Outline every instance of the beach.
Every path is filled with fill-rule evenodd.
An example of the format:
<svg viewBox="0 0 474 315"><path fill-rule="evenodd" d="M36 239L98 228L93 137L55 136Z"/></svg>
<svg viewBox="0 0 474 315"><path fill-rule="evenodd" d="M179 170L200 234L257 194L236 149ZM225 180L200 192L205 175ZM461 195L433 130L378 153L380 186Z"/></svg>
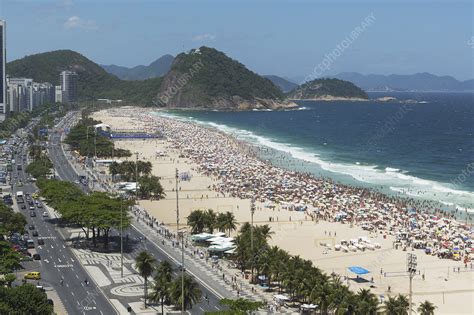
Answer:
<svg viewBox="0 0 474 315"><path fill-rule="evenodd" d="M176 228L176 168L181 179L178 186L180 224L186 224L186 218L193 209L211 209L217 212L232 211L239 223L249 222L251 218L250 209L251 198L255 198L256 208L253 220L255 224L268 224L274 233L269 243L278 246L292 254L313 261L314 265L329 273L334 272L344 277L355 278L353 274L348 273L347 266L361 266L371 272L363 277L369 281L360 283L346 279L351 289L370 288L382 299L400 293L407 294L409 282L406 272L406 255L411 252L417 255L419 272L413 279L413 300L416 305L427 299L438 306L436 313L445 314L472 314L474 310L474 271L467 249L472 247L472 228L456 221L450 216L425 204L407 205L404 201L362 189L335 184L328 179L315 178L310 175L277 168L267 161L261 161L254 152L263 148L254 148L221 132L193 124L155 115L152 110L122 107L93 113L93 118L101 121L115 130L161 131L164 139L131 140L115 140L116 147L138 152L138 159L152 162L154 175L159 176L166 193L165 198L157 201L140 200L139 204L152 216L170 228ZM450 255L459 255L459 260L438 258L439 255L447 255L449 249ZM425 254L425 250L414 247L431 248L436 255ZM107 174L106 166L102 166L104 173ZM103 180L111 181L107 175Z"/></svg>

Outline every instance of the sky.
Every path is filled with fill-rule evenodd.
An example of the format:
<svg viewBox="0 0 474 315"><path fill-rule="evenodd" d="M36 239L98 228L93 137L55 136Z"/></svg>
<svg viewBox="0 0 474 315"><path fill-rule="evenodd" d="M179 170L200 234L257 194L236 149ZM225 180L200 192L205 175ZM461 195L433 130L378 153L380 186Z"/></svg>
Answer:
<svg viewBox="0 0 474 315"><path fill-rule="evenodd" d="M204 45L215 48L238 60L257 73L279 75L298 81L315 72L320 76L331 75L341 72L353 72L383 74L406 74L428 72L439 75L451 75L461 80L474 78L474 1L387 0L367 1L348 0L342 1L255 0L251 1L217 0L162 1L158 0L97 0L93 1L65 0L0 0L0 18L7 21L7 59L12 60L35 53L61 49L73 49L100 64L114 64L126 66L146 65L165 54L175 54ZM351 34L358 29L357 36L351 39Z"/></svg>

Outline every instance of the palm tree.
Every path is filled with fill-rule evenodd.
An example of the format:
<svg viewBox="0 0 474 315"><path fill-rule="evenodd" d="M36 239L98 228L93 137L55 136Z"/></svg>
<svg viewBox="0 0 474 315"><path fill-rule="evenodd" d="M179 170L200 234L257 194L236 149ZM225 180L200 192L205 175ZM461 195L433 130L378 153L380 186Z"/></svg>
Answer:
<svg viewBox="0 0 474 315"><path fill-rule="evenodd" d="M385 300L384 307L384 311L385 315L399 315L399 307L398 300L396 297L392 297L390 295L386 301Z"/></svg>
<svg viewBox="0 0 474 315"><path fill-rule="evenodd" d="M398 308L399 310L399 315L407 315L409 312L409 308L410 310L412 306L410 304L409 300L405 295L399 294L397 297Z"/></svg>
<svg viewBox="0 0 474 315"><path fill-rule="evenodd" d="M434 311L436 308L436 306L432 303L426 300L424 302L420 303L419 307L417 309L420 314L421 315L434 315Z"/></svg>
<svg viewBox="0 0 474 315"><path fill-rule="evenodd" d="M197 282L191 277L185 274L184 279L184 306L185 310L192 308L193 304L201 300L202 293ZM176 308L180 309L182 304L183 299L182 294L182 281L181 277L177 277L172 283L170 289L170 296L172 301Z"/></svg>
<svg viewBox="0 0 474 315"><path fill-rule="evenodd" d="M209 233L213 233L214 228L216 224L216 219L217 215L216 214L212 209L208 209L204 214L204 223Z"/></svg>
<svg viewBox="0 0 474 315"><path fill-rule="evenodd" d="M225 213L218 213L216 217L215 228L216 228L221 232L225 232L225 229L226 217Z"/></svg>
<svg viewBox="0 0 474 315"><path fill-rule="evenodd" d="M233 213L228 211L224 214L225 216L225 220L224 229L228 231L228 235L230 236L231 232L236 230L237 226L237 221Z"/></svg>
<svg viewBox="0 0 474 315"><path fill-rule="evenodd" d="M373 315L377 314L378 306L379 302L376 295L373 293L368 289L360 289L356 295L358 303L357 302L356 308L357 312L361 314L366 314Z"/></svg>
<svg viewBox="0 0 474 315"><path fill-rule="evenodd" d="M187 223L191 228L191 233L194 234L202 233L206 225L205 220L206 220L204 211L200 210L193 210L187 218Z"/></svg>
<svg viewBox="0 0 474 315"><path fill-rule="evenodd" d="M140 276L144 277L144 303L146 309L147 290L148 280L148 279L152 274L154 270L154 265L155 261L156 261L154 257L145 251L141 251L135 259L136 267L138 269Z"/></svg>
<svg viewBox="0 0 474 315"><path fill-rule="evenodd" d="M166 301L170 299L170 289L172 282L172 268L171 264L167 261L163 260L156 269L157 273L154 278L154 281L152 289L152 293L150 299L157 303L160 303L161 305L162 314L164 314L164 305Z"/></svg>
<svg viewBox="0 0 474 315"><path fill-rule="evenodd" d="M258 234L265 240L271 239L271 238L274 233L268 224L267 224L256 227L255 229L257 233Z"/></svg>

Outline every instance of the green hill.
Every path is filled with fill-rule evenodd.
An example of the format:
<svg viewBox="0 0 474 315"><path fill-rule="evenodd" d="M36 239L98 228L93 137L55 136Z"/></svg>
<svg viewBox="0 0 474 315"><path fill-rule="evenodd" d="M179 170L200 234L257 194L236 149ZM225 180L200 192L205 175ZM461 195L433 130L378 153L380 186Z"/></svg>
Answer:
<svg viewBox="0 0 474 315"><path fill-rule="evenodd" d="M187 53L181 53L175 59L170 70L165 76L156 103L165 106L175 108L201 108L224 109L273 108L278 108L288 106L283 93L269 80L249 70L239 62L228 57L215 49L202 46L198 49L194 49Z"/></svg>
<svg viewBox="0 0 474 315"><path fill-rule="evenodd" d="M315 79L299 86L288 94L289 98L294 99L367 99L369 98L365 91L350 82L337 79Z"/></svg>
<svg viewBox="0 0 474 315"><path fill-rule="evenodd" d="M80 54L70 50L59 50L55 51L31 55L8 63L6 68L8 76L15 77L25 77L32 78L37 82L50 82L55 85L59 85L59 75L61 71L66 70L74 71L78 73L78 95L80 100L93 100L99 98L121 99L125 101L134 102L145 105L150 104L159 89L161 79L157 78L141 81L124 81L119 79L115 76L108 73L101 67L92 61Z"/></svg>

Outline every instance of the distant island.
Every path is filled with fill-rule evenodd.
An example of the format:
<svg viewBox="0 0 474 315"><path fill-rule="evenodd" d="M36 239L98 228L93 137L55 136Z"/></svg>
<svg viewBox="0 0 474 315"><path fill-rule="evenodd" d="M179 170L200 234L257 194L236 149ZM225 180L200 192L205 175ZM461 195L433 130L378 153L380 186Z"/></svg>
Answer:
<svg viewBox="0 0 474 315"><path fill-rule="evenodd" d="M368 100L368 96L366 92L352 83L344 80L324 78L326 79L317 79L304 83L288 93L288 98L296 100L322 100L326 101L341 100Z"/></svg>

